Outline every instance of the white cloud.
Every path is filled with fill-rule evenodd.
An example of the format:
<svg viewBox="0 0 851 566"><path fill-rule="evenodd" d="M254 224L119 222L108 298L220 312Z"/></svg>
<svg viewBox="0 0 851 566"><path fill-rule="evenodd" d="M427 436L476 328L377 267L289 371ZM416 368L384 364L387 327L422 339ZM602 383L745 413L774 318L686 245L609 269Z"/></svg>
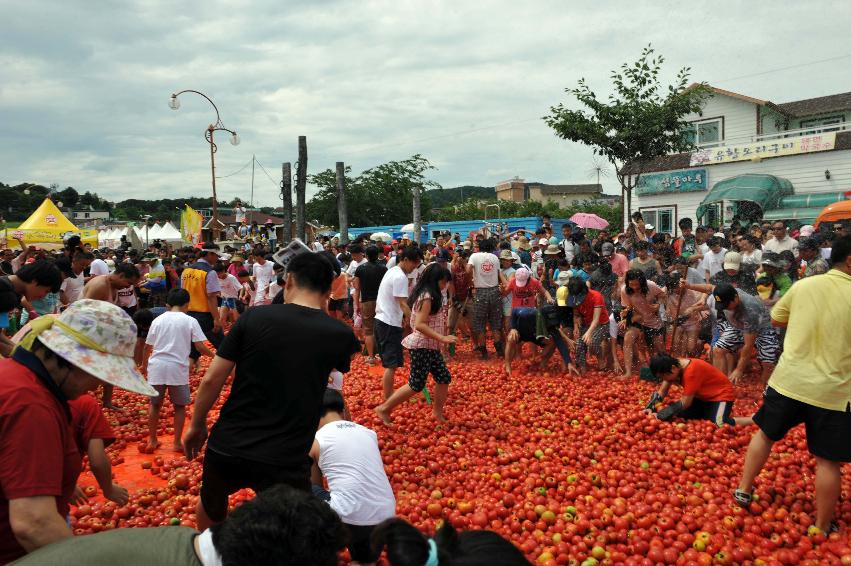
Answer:
<svg viewBox="0 0 851 566"><path fill-rule="evenodd" d="M32 1L5 8L0 69L0 180L9 183L36 181L93 190L110 199L203 195L210 193L209 149L201 135L214 115L204 100L182 97L182 109L173 113L166 104L171 92L189 87L211 95L228 127L241 132L242 146L221 143L216 164L222 176L241 168L254 153L275 178L283 161L296 161L296 136L308 136L310 172L317 172L342 159L357 172L380 163L421 153L440 168L433 177L445 186L494 183L512 176L552 183L590 182L591 149L557 139L540 119L557 102L568 101L563 90L585 76L594 89L606 93L611 69L633 59L649 41L666 57L666 81L682 66L691 66L694 79L779 102L851 90L851 76L833 70L847 67L847 59L721 83L725 79L844 54L835 38L845 36L851 8L847 3L779 1L769 4L723 1L701 6L653 2L443 2L223 1L209 2L148 1L103 3ZM218 182L221 198L248 197L249 169ZM276 204L278 189L259 169L255 175L255 199L262 204ZM608 192L618 192L612 175L604 182Z"/></svg>

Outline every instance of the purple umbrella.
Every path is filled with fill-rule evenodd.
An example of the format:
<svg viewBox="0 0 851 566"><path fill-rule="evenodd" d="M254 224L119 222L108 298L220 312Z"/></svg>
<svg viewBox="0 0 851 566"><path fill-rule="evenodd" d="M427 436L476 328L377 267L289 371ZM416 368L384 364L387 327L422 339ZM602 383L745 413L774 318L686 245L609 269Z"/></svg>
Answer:
<svg viewBox="0 0 851 566"><path fill-rule="evenodd" d="M606 228L610 224L606 220L592 213L576 213L569 219L578 226L585 229L592 229L601 230Z"/></svg>

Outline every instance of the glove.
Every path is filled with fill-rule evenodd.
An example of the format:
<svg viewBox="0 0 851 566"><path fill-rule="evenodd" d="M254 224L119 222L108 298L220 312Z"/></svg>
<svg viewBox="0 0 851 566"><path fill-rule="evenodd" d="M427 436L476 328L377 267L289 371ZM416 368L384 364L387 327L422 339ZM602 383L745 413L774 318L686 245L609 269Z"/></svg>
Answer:
<svg viewBox="0 0 851 566"><path fill-rule="evenodd" d="M645 408L647 410L654 412L656 412L655 407L657 403L662 401L662 396L658 392L654 392L651 397Z"/></svg>
<svg viewBox="0 0 851 566"><path fill-rule="evenodd" d="M669 420L678 414L683 410L682 402L678 401L665 407L657 413L657 419L665 421Z"/></svg>

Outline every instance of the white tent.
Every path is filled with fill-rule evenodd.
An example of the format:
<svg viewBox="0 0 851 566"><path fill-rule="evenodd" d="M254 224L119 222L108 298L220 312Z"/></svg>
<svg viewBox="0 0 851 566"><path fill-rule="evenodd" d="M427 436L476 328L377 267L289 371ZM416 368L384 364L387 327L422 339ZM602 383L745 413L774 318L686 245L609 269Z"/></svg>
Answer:
<svg viewBox="0 0 851 566"><path fill-rule="evenodd" d="M178 230L169 222L165 222L159 231L157 236L159 239L168 243L183 243L183 238L179 230Z"/></svg>
<svg viewBox="0 0 851 566"><path fill-rule="evenodd" d="M162 228L161 224L155 223L154 226L150 227L148 231L148 239L152 240L159 237L158 233L159 234ZM143 231L144 233L144 228Z"/></svg>

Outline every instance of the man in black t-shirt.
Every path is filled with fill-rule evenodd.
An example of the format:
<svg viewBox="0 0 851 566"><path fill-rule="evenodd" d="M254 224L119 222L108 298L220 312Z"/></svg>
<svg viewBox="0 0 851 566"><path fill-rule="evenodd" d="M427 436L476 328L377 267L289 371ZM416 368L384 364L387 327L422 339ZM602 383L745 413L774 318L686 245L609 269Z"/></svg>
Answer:
<svg viewBox="0 0 851 566"><path fill-rule="evenodd" d="M387 271L386 266L378 263L379 248L373 245L367 247L366 252L367 262L357 268L354 273L355 303L356 312L360 314L362 321L362 329L368 355L367 362L372 365L375 361L375 350L374 323L377 294L382 279Z"/></svg>
<svg viewBox="0 0 851 566"><path fill-rule="evenodd" d="M310 450L318 423L321 404L331 371L348 372L351 358L359 349L359 343L350 327L321 310L328 299L334 274L332 265L325 254L298 254L289 264L285 290L285 304L261 306L250 309L238 319L221 345L198 389L191 423L183 439L187 458L192 459L198 455L207 436L206 418L234 366L236 370L230 393L211 432L204 458L201 492L197 508L198 528L202 530L226 517L229 495L247 486L258 492L279 483L310 491Z"/></svg>

